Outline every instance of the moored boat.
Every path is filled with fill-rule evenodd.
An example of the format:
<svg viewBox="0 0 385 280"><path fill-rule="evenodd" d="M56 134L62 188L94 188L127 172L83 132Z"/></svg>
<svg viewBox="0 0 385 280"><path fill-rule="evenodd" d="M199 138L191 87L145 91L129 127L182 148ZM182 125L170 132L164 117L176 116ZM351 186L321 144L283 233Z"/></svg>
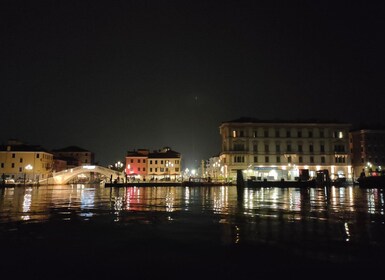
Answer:
<svg viewBox="0 0 385 280"><path fill-rule="evenodd" d="M364 176L357 179L360 188L385 188L385 175L381 175L383 176L368 176L366 177Z"/></svg>
<svg viewBox="0 0 385 280"><path fill-rule="evenodd" d="M274 181L262 180L264 181L258 180L247 180L244 187L248 188L259 187L271 187L292 188L297 188L312 187L316 187L318 183L314 180L298 181L283 181L285 180L278 181Z"/></svg>

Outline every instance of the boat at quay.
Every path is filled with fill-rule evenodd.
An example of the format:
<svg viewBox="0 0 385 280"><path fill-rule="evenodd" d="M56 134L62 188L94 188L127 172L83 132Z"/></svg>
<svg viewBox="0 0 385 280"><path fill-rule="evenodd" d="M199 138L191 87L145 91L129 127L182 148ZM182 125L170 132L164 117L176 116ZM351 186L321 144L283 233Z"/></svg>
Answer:
<svg viewBox="0 0 385 280"><path fill-rule="evenodd" d="M385 175L381 175L379 176L375 176L361 177L357 179L360 188L385 188Z"/></svg>
<svg viewBox="0 0 385 280"><path fill-rule="evenodd" d="M133 186L142 187L169 187L173 186L188 187L199 187L230 186L235 185L230 182L223 182L201 181L196 181L192 180L190 181L177 182L173 181L148 182L142 181L136 182L118 183L112 182L114 183L105 183L104 186L107 187L135 187Z"/></svg>
<svg viewBox="0 0 385 280"><path fill-rule="evenodd" d="M249 188L256 187L281 187L288 188L292 187L296 188L311 187L316 187L318 183L314 180L302 181L266 181L268 180L263 181L259 181L247 180L245 183L245 187Z"/></svg>
<svg viewBox="0 0 385 280"><path fill-rule="evenodd" d="M344 178L339 178L332 181L329 177L323 178L312 179L304 180L266 180L268 179L260 180L254 180L250 179L244 180L242 173L240 170L237 175L237 188L264 188L268 187L287 188L304 188L327 187L332 187L330 186L339 187L345 187L351 184Z"/></svg>

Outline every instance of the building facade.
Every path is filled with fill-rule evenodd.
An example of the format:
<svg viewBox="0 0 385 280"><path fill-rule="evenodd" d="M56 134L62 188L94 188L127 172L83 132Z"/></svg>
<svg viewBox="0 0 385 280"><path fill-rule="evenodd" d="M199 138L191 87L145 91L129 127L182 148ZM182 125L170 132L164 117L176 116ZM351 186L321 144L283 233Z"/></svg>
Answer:
<svg viewBox="0 0 385 280"><path fill-rule="evenodd" d="M52 154L55 156L55 160L62 161L67 161L66 168L73 168L78 166L87 165L93 165L94 163L94 153L85 149L75 146L71 146L63 148L52 150ZM57 171L61 171L59 170L54 170Z"/></svg>
<svg viewBox="0 0 385 280"><path fill-rule="evenodd" d="M211 180L216 181L225 179L225 166L222 164L220 156L214 156L209 158L206 162L205 166L204 177L210 178Z"/></svg>
<svg viewBox="0 0 385 280"><path fill-rule="evenodd" d="M132 151L128 151L126 157L126 162L125 173L130 177L137 177L143 179L145 179L147 175L147 164L149 153L150 152L146 149L137 149L139 150Z"/></svg>
<svg viewBox="0 0 385 280"><path fill-rule="evenodd" d="M262 121L250 118L242 118L224 123L219 126L222 143L220 158L220 163L224 166L225 176L235 180L237 170L243 170L247 176L252 176L258 179L277 180L281 179L288 180L296 180L306 171L310 177L315 177L318 170L328 170L331 178L343 177L352 178L352 172L349 148L349 134L350 124L336 123L296 122L284 122Z"/></svg>
<svg viewBox="0 0 385 280"><path fill-rule="evenodd" d="M385 165L385 130L361 129L361 130L350 131L350 146L352 158L352 162L354 173L354 177L359 177L362 171L364 171L366 176L371 175L372 172L377 172L382 171Z"/></svg>
<svg viewBox="0 0 385 280"><path fill-rule="evenodd" d="M10 140L6 145L0 146L0 172L4 178L8 178L17 183L37 183L41 180L46 179L52 174L53 166L53 155L40 146L36 145L28 145L18 141Z"/></svg>
<svg viewBox="0 0 385 280"><path fill-rule="evenodd" d="M176 180L180 179L181 175L181 154L175 151L168 147L155 151L151 152L147 149L141 149L127 152L126 161L125 171L128 177L134 177L137 179L146 181L157 180Z"/></svg>

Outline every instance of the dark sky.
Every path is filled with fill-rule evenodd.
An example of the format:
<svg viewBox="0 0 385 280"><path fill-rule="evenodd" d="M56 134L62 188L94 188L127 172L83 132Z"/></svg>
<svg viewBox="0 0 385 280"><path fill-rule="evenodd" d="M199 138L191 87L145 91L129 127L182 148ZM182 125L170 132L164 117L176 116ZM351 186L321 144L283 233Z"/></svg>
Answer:
<svg viewBox="0 0 385 280"><path fill-rule="evenodd" d="M11 138L17 138L31 144L40 144L49 149L75 145L94 151L100 164L105 165L124 158L126 151L138 148L156 149L167 146L183 154L185 168L220 153L219 125L223 122L244 116L262 119L306 119L335 120L352 123L384 123L385 10L381 1L213 1L208 0L178 1L95 1L38 1L1 0L0 5L0 59L1 121L0 140L4 142Z"/></svg>

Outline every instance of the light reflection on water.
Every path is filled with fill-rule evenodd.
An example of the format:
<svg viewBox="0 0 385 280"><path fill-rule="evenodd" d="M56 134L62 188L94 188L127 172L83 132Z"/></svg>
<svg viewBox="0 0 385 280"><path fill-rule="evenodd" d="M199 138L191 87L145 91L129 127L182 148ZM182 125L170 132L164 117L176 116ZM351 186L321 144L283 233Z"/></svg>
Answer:
<svg viewBox="0 0 385 280"><path fill-rule="evenodd" d="M220 227L219 238L223 244L255 243L292 244L293 247L316 243L325 250L330 242L364 244L385 244L384 215L384 189L361 189L357 187L296 189L292 188L272 188L246 189L239 197L235 186L210 187L133 187L108 189L98 185L64 185L59 186L21 187L0 189L0 230L7 230L7 225L13 223L48 222L52 220L69 221L73 220L90 221L96 223L111 222L115 224L132 224L137 222L151 224L157 223L169 226L168 230L172 231L172 225L183 225L184 238L196 238L206 233L207 229Z"/></svg>

